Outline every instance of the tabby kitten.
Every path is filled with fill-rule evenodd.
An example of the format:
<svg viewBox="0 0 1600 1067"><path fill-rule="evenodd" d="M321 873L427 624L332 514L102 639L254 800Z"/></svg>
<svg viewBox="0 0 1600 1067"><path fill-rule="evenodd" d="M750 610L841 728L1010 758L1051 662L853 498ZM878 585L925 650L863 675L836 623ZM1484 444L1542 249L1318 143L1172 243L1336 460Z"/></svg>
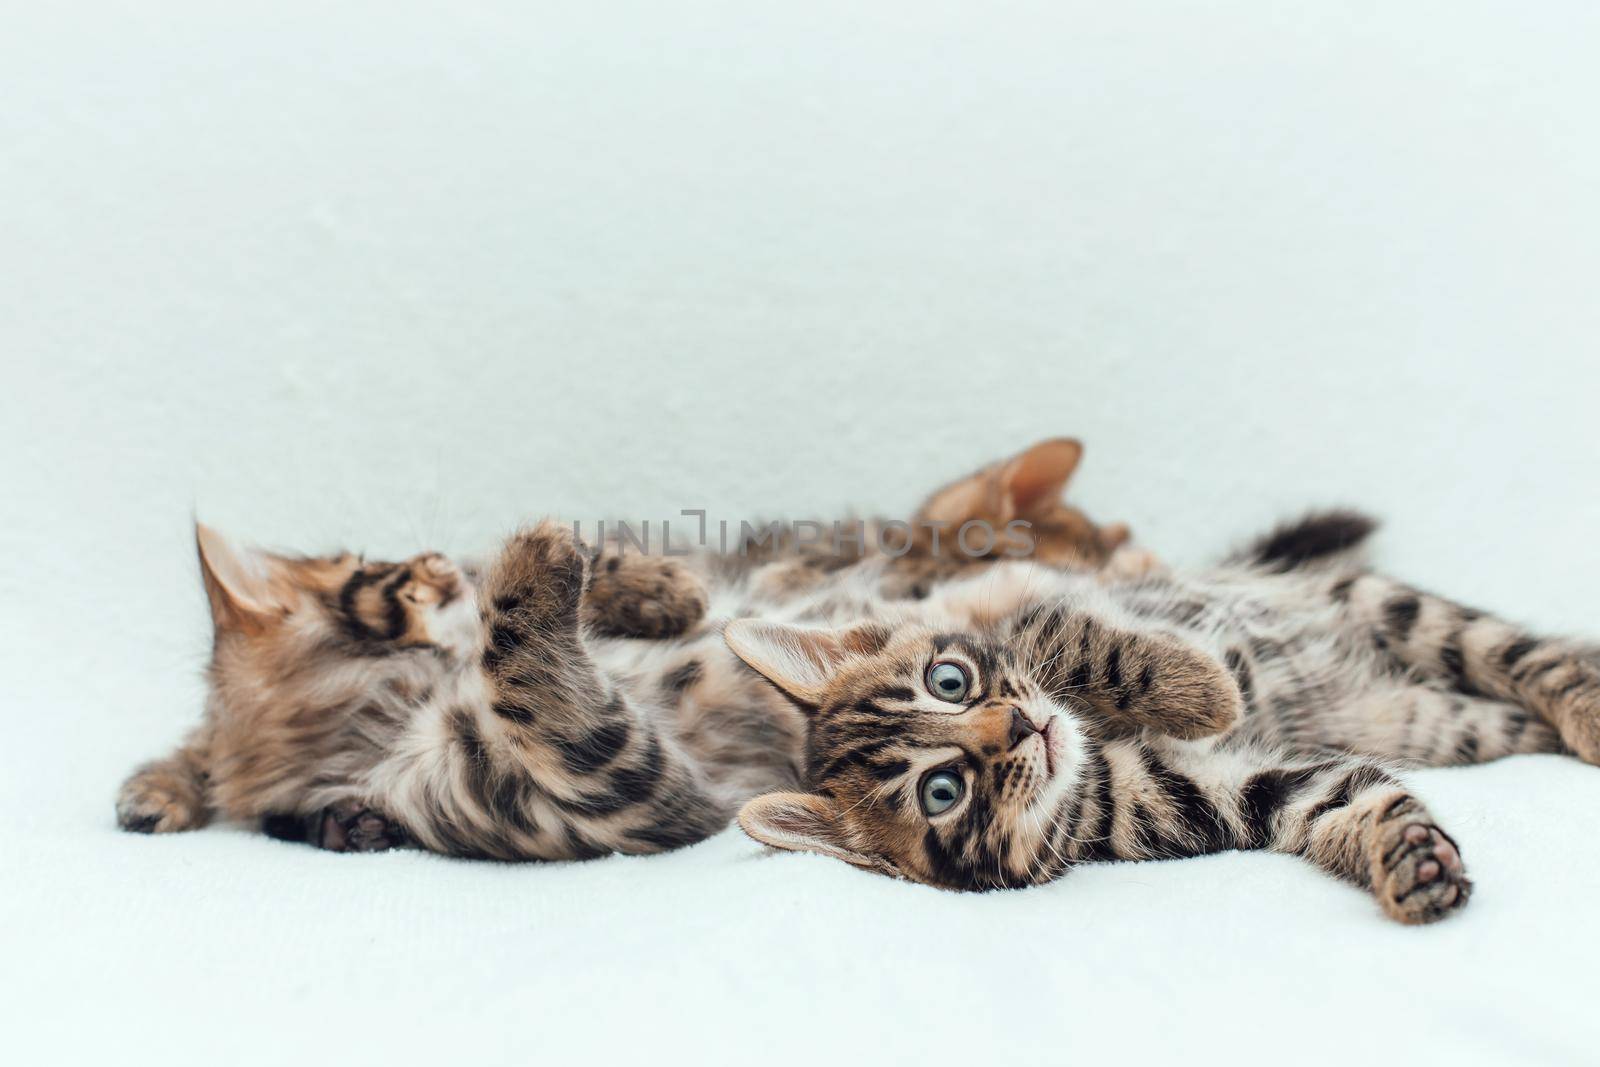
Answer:
<svg viewBox="0 0 1600 1067"><path fill-rule="evenodd" d="M780 696L728 654L719 635L720 618L787 610L793 618L854 617L890 590L921 597L947 572L986 568L1002 555L980 560L918 543L885 553L876 538L858 538L853 553L799 544L760 543L746 554L675 559L646 556L613 543L588 560L569 532L550 524L516 537L481 573L431 553L400 563L369 563L354 556L291 558L236 547L205 526L197 529L199 559L216 629L206 712L201 725L177 751L138 770L118 799L119 822L130 831L165 832L193 828L215 817L264 821L267 831L339 849L381 849L409 838L443 852L504 858L574 858L612 851L655 852L696 840L727 824L740 801L765 790L795 786L804 723ZM1126 526L1100 528L1059 499L1083 452L1078 442L1060 439L1043 443L939 490L917 515L917 530L977 521L1001 530L1016 519L1029 522L1034 553L1061 564L1102 565L1127 538ZM1123 549L1118 568L1142 570L1149 557ZM713 620L704 621L712 592L718 600Z"/></svg>
<svg viewBox="0 0 1600 1067"><path fill-rule="evenodd" d="M789 695L809 719L804 791L767 794L744 805L738 821L751 836L780 848L814 850L865 867L955 889L1018 886L1048 881L1082 860L1179 857L1230 849L1263 848L1303 856L1330 873L1371 890L1389 916L1410 923L1431 922L1464 905L1471 891L1456 844L1378 758L1437 765L1481 762L1513 753L1566 751L1600 762L1600 656L1593 647L1531 635L1505 622L1369 572L1353 552L1373 526L1360 516L1337 512L1282 528L1221 568L1189 576L1155 575L1108 583L1014 567L946 587L926 608L965 619L969 629L950 632L913 626L887 631L873 623L833 632L742 619L726 629L733 651Z"/></svg>

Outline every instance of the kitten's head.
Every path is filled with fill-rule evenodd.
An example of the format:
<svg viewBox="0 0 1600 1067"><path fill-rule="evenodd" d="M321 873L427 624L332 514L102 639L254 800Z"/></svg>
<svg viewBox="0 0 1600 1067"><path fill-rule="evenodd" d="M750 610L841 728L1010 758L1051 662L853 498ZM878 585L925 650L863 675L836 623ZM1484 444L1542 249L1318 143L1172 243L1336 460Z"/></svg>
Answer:
<svg viewBox="0 0 1600 1067"><path fill-rule="evenodd" d="M451 562L438 554L424 554L400 563L370 562L349 553L323 557L286 556L235 544L206 526L196 525L199 562L214 626L213 655L209 673L212 783L220 808L237 818L266 811L288 811L301 802L307 773L329 773L328 762L352 757L350 745L376 739L406 700L418 698L449 672L471 647L479 622L471 581Z"/></svg>
<svg viewBox="0 0 1600 1067"><path fill-rule="evenodd" d="M755 839L779 848L822 852L859 866L942 887L964 889L1014 887L1047 880L1059 873L1059 863L1048 853L1048 830L1079 772L1083 756L1083 737L1074 718L1044 693L1001 642L987 637L867 623L842 631L816 630L741 619L728 625L724 635L732 651L791 698L809 718L805 793L772 793L751 800L738 815L741 827Z"/></svg>
<svg viewBox="0 0 1600 1067"><path fill-rule="evenodd" d="M942 523L941 546L952 546L964 523L985 523L995 536L988 555L1024 555L1051 566L1100 567L1131 535L1124 522L1098 526L1082 511L1065 503L1061 496L1084 454L1081 442L1068 438L1049 439L939 489L924 502L915 517L916 545L924 551L932 551L932 534L926 523ZM983 536L975 530L960 550L967 551L984 544ZM1018 533L1011 524L1026 523L1026 534Z"/></svg>
<svg viewBox="0 0 1600 1067"><path fill-rule="evenodd" d="M406 651L458 647L471 631L463 622L475 618L471 586L460 568L439 553L424 553L402 562L372 562L351 553L320 557L282 555L234 544L209 527L197 523L196 538L202 577L219 641L245 639L266 643L314 644L324 651L350 657L380 657Z"/></svg>

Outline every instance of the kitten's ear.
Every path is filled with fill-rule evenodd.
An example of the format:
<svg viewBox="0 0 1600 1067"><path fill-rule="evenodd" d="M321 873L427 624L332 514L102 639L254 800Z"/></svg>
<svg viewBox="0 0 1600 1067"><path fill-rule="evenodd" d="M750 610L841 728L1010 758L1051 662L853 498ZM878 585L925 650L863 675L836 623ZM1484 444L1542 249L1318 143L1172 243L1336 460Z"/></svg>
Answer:
<svg viewBox="0 0 1600 1067"><path fill-rule="evenodd" d="M1058 502L1067 484L1080 462L1083 452L1082 444L1074 438L1055 438L1038 443L1001 465L999 477L1002 489L1009 497L1018 514L1025 515L1042 507L1047 507Z"/></svg>
<svg viewBox="0 0 1600 1067"><path fill-rule="evenodd" d="M1079 441L1068 438L1057 438L1040 442L1015 456L991 465L934 493L917 512L919 520L945 523L953 528L973 519L998 525L1049 507L1058 502L1067 483L1081 460L1083 449Z"/></svg>
<svg viewBox="0 0 1600 1067"><path fill-rule="evenodd" d="M898 876L898 870L887 858L866 854L853 846L833 801L820 795L792 792L780 792L759 796L746 803L737 816L741 829L752 838L771 847L793 851L812 851L833 857L862 868Z"/></svg>
<svg viewBox="0 0 1600 1067"><path fill-rule="evenodd" d="M845 630L827 630L777 624L742 618L728 624L723 633L725 642L739 658L808 710L815 710L822 703L829 684L840 665L853 656L872 655L888 642L889 630L874 623L864 623Z"/></svg>
<svg viewBox="0 0 1600 1067"><path fill-rule="evenodd" d="M195 535L202 576L216 630L243 631L249 634L259 633L287 610L271 557L257 550L234 545L214 529L196 521Z"/></svg>

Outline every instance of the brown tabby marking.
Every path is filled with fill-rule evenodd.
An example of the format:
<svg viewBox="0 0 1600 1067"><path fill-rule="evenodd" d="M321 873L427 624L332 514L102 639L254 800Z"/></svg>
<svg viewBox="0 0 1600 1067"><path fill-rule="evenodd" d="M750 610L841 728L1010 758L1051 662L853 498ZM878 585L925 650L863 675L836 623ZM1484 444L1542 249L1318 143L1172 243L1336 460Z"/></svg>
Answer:
<svg viewBox="0 0 1600 1067"><path fill-rule="evenodd" d="M1331 874L1370 889L1388 914L1403 922L1433 922L1467 903L1471 888L1456 844L1389 772L1358 755L1401 756L1437 764L1476 762L1515 752L1557 751L1564 742L1581 756L1600 719L1595 652L1572 642L1534 637L1500 620L1369 573L1352 553L1373 526L1362 517L1336 512L1282 528L1217 572L1094 583L1068 575L1050 581L1016 568L1010 580L951 590L940 598L976 623L967 658L1011 688L1047 759L1047 775L1025 774L1032 794L1017 805L1011 749L997 748L978 719L986 694L930 717L915 656L855 658L829 633L740 622L727 633L734 650L812 713L808 791L772 793L746 804L739 820L749 834L777 847L820 851L862 866L957 889L1027 884L1050 879L1081 860L1161 858L1236 848L1267 848L1303 856ZM934 812L918 796L935 771L964 782L957 804ZM1045 695L1042 700L1009 677L1021 665ZM862 698L860 678L873 677L876 694ZM942 652L935 646L921 656L923 668ZM1148 723L1167 736L1130 729Z"/></svg>
<svg viewBox="0 0 1600 1067"><path fill-rule="evenodd" d="M1301 855L1331 873L1372 890L1388 913L1404 922L1430 922L1465 902L1469 886L1454 846L1385 770L1349 757L1290 762L1246 747L1218 756L1177 741L1095 740L1063 705L1056 703L1001 636L945 635L923 630L831 632L740 621L726 635L735 651L806 710L810 723L806 768L810 793L771 793L745 804L738 819L747 833L778 848L815 850L865 868L956 889L1005 888L1045 882L1081 860L1164 858L1235 848L1265 848ZM972 688L957 702L935 697L928 682L931 665L954 663L968 670ZM947 810L929 810L921 799L933 775L958 777L962 796Z"/></svg>
<svg viewBox="0 0 1600 1067"><path fill-rule="evenodd" d="M133 774L118 800L119 823L132 830L163 831L199 827L214 816L238 820L272 817L277 831L345 848L350 812L397 814L423 845L449 852L560 859L612 849L647 851L682 843L717 822L700 812L723 812L754 792L795 782L800 728L788 706L729 656L706 617L711 587L734 592L754 611L773 604L769 589L784 588L786 598L817 596L815 611L857 604L859 596L831 598L825 592L862 570L910 595L918 581L987 564L958 555L951 566L927 553L900 560L865 552L841 558L789 542L758 546L755 557L667 559L604 544L577 599L585 633L554 607L572 604L574 576L551 573L546 550L554 532L514 539L481 579L432 553L399 563L368 563L354 556L292 558L236 548L203 526L196 538L216 630L206 715L180 751ZM1068 514L1081 518L1051 535L1050 551L1093 557L1105 540L1087 519L1047 497L1066 483L1082 452L1075 441L1044 444L962 481L990 516ZM961 522L986 516L946 505L940 519ZM682 646L612 642L606 637L678 639ZM690 800L662 801L680 779ZM631 819L643 838L624 833Z"/></svg>

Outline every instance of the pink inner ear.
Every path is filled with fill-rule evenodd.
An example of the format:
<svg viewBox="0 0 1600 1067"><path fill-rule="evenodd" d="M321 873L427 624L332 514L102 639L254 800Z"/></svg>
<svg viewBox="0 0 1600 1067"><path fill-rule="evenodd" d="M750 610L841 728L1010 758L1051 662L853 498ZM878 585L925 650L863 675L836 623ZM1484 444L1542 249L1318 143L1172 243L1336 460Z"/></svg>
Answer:
<svg viewBox="0 0 1600 1067"><path fill-rule="evenodd" d="M1082 456L1082 445L1073 439L1053 439L1033 446L1006 465L1003 481L1017 510L1024 513L1058 500Z"/></svg>

